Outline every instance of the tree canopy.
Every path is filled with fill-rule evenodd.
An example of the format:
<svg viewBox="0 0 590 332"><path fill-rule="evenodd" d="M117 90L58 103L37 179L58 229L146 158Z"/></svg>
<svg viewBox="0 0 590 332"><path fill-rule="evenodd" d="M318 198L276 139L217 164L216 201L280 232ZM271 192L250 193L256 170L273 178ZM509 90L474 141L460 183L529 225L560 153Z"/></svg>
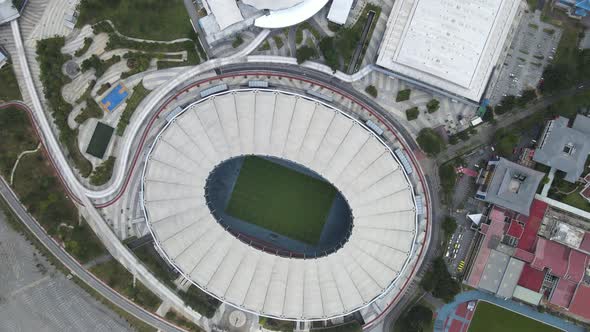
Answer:
<svg viewBox="0 0 590 332"><path fill-rule="evenodd" d="M442 139L439 134L435 132L432 128L423 128L419 133L417 139L416 139L421 149L425 152L430 155L436 155L442 151L445 147L445 143Z"/></svg>
<svg viewBox="0 0 590 332"><path fill-rule="evenodd" d="M457 224L455 219L450 216L446 216L443 221L442 224L442 228L445 233L447 237L449 237L455 232L457 228Z"/></svg>
<svg viewBox="0 0 590 332"><path fill-rule="evenodd" d="M503 128L495 132L494 139L496 143L496 150L498 153L500 155L507 158L513 154L514 147L515 148L519 141L519 136L509 130Z"/></svg>
<svg viewBox="0 0 590 332"><path fill-rule="evenodd" d="M436 297L441 299L446 302L451 302L454 296L460 292L460 285L450 274L442 257L438 256L433 262L433 265L423 278L421 284L426 291L431 292Z"/></svg>
<svg viewBox="0 0 590 332"><path fill-rule="evenodd" d="M401 328L400 330L406 332L421 332L425 330L427 326L431 324L433 317L433 313L431 309L425 306L421 305L417 305L412 307L408 312L404 314L398 322Z"/></svg>
<svg viewBox="0 0 590 332"><path fill-rule="evenodd" d="M301 47L296 51L296 57L298 64L300 64L316 56L316 51L312 48L306 45Z"/></svg>

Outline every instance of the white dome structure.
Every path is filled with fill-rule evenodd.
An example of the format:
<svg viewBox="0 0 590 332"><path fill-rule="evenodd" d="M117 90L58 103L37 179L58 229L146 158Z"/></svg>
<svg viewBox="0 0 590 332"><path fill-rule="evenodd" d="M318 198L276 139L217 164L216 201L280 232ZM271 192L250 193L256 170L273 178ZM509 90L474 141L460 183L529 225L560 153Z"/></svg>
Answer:
<svg viewBox="0 0 590 332"><path fill-rule="evenodd" d="M323 320L343 316L367 306L388 291L401 292L398 281L416 252L417 223L416 200L410 180L394 154L379 137L360 122L343 112L317 100L287 92L271 90L242 89L222 93L194 102L162 129L150 150L144 167L142 179L142 203L147 223L160 252L184 277L209 294L239 309L265 316L288 320ZM250 246L225 230L212 214L206 202L205 187L208 176L216 166L229 159L248 155L270 156L292 161L315 171L339 190L346 199L352 212L353 225L349 240L336 252L314 259L282 257Z"/></svg>

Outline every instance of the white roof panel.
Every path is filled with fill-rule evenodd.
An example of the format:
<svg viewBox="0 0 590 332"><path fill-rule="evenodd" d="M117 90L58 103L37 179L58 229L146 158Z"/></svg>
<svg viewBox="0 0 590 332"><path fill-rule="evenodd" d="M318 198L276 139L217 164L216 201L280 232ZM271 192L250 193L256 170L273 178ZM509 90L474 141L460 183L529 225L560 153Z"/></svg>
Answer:
<svg viewBox="0 0 590 332"><path fill-rule="evenodd" d="M244 310L267 316L297 320L311 320L342 316L367 305L396 283L398 277L408 265L416 236L416 215L411 186L392 152L368 128L339 111L320 102L285 92L245 89L207 97L191 105L158 135L146 161L143 179L143 201L148 225L166 258L190 281L215 297ZM246 244L224 229L210 212L204 196L204 188L211 168L224 160L253 153L293 160L317 172L323 170L328 178L344 195L350 205L355 223L348 241L342 248L326 256L309 259L284 257L261 251Z"/></svg>
<svg viewBox="0 0 590 332"><path fill-rule="evenodd" d="M384 39L380 48L377 64L398 73L466 98L477 101L483 93L493 69L499 58L520 5L520 1L506 0L487 0L473 1L451 0L397 0L392 9Z"/></svg>

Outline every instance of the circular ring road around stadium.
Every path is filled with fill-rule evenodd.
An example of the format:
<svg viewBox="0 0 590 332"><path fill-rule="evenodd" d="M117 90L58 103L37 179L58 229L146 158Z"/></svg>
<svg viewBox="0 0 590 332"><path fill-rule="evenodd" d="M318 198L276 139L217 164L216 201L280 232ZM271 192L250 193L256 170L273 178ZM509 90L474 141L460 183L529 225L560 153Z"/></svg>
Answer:
<svg viewBox="0 0 590 332"><path fill-rule="evenodd" d="M363 124L345 113L316 99L278 90L239 89L221 93L200 100L188 106L161 130L149 151L142 175L142 206L148 226L161 253L184 277L209 294L237 308L260 315L289 320L322 320L343 316L367 306L393 288L416 252L417 220L415 195L408 177L392 150L374 133ZM354 227L348 242L335 253L320 258L308 259L281 257L249 246L224 229L211 214L205 198L205 184L210 171L227 159L246 155L270 156L294 161L318 173L335 186L346 198L352 210Z"/></svg>

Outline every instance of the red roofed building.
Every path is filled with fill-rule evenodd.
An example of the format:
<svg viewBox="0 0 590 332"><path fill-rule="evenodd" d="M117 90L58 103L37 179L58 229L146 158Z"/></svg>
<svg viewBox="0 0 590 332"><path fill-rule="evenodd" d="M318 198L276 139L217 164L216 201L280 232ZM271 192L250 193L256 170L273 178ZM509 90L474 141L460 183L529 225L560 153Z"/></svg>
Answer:
<svg viewBox="0 0 590 332"><path fill-rule="evenodd" d="M550 303L557 305L564 308L568 308L573 298L578 284L574 282L567 281L563 279L560 279L551 296Z"/></svg>
<svg viewBox="0 0 590 332"><path fill-rule="evenodd" d="M548 204L539 200L535 199L531 205L530 216L527 218L520 218L525 222L525 226L521 237L518 243L517 248L527 251L532 253L535 247L536 236L541 224L542 219L545 214Z"/></svg>
<svg viewBox="0 0 590 332"><path fill-rule="evenodd" d="M578 283L582 281L588 262L589 257L585 254L575 250L571 250L570 253L568 263L568 268L564 277L564 278L573 282Z"/></svg>
<svg viewBox="0 0 590 332"><path fill-rule="evenodd" d="M528 263L531 263L534 259L534 254L527 251L522 250L517 248L515 251L514 256L515 257L519 259Z"/></svg>
<svg viewBox="0 0 590 332"><path fill-rule="evenodd" d="M518 283L518 285L538 293L540 291L544 280L545 272L532 268L529 264L525 264Z"/></svg>
<svg viewBox="0 0 590 332"><path fill-rule="evenodd" d="M504 223L505 216L503 210L494 207L489 216L490 224L484 238L479 247L479 251L472 267L471 271L467 280L467 284L473 287L478 287L481 278L491 252L490 243L491 239L496 238L500 238L504 233L505 221Z"/></svg>
<svg viewBox="0 0 590 332"><path fill-rule="evenodd" d="M590 286L588 286L581 284L577 289L574 294L574 296L570 304L569 309L570 312L576 315L584 318L590 321Z"/></svg>
<svg viewBox="0 0 590 332"><path fill-rule="evenodd" d="M567 271L570 249L564 245L539 237L537 241L537 244L535 252L535 257L531 265L534 268L540 270L547 268L551 270L551 274L560 278L564 277Z"/></svg>
<svg viewBox="0 0 590 332"><path fill-rule="evenodd" d="M583 239L579 247L580 250L590 253L590 232L585 232Z"/></svg>
<svg viewBox="0 0 590 332"><path fill-rule="evenodd" d="M512 220L508 229L507 234L506 232L507 235L517 239L520 239L524 231L524 227L518 222L516 220Z"/></svg>

